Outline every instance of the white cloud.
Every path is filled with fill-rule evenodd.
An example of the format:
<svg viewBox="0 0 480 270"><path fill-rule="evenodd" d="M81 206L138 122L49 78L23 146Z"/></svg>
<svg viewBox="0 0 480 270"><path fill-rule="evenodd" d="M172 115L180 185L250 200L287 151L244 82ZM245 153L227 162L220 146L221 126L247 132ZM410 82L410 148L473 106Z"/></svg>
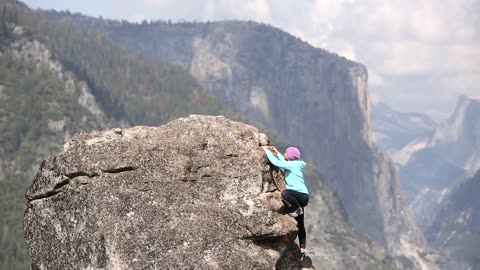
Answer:
<svg viewBox="0 0 480 270"><path fill-rule="evenodd" d="M183 20L191 21L192 20L210 21L215 20L236 19L266 21L270 21L270 4L268 0L247 0L243 1L227 0L192 0L187 3L181 1L165 0L143 0L143 5L156 10L157 14L156 18L164 19Z"/></svg>
<svg viewBox="0 0 480 270"><path fill-rule="evenodd" d="M343 56L349 59L354 61L358 61L356 54L355 48L350 44L342 43L344 44L339 44L339 45L334 47L334 51L338 54Z"/></svg>
<svg viewBox="0 0 480 270"><path fill-rule="evenodd" d="M448 42L471 41L475 36L475 30L473 26L471 18L468 13L470 6L474 7L468 2L472 1L445 1L440 4L432 1L421 1L417 7L411 12L411 29L415 34L417 39L426 41L437 42Z"/></svg>
<svg viewBox="0 0 480 270"><path fill-rule="evenodd" d="M377 52L381 52L382 58L383 60L380 69L382 74L389 75L398 76L413 75L421 73L425 73L432 69L436 65L433 53L430 46L417 41L407 40L398 40L397 42L382 44Z"/></svg>
<svg viewBox="0 0 480 270"><path fill-rule="evenodd" d="M251 1L246 1L247 10L253 14L254 14L254 17L259 18L266 21L270 21L271 20L270 15L270 8L267 0L255 0Z"/></svg>
<svg viewBox="0 0 480 270"><path fill-rule="evenodd" d="M453 92L457 95L478 96L480 95L480 72L476 72L472 73L463 73L454 75L444 80L444 84Z"/></svg>
<svg viewBox="0 0 480 270"><path fill-rule="evenodd" d="M385 83L383 77L374 70L373 69L369 69L368 72L368 84L371 86L380 86L384 84Z"/></svg>
<svg viewBox="0 0 480 270"><path fill-rule="evenodd" d="M480 48L479 43L461 43L457 44L454 44L448 47L445 62L446 67L452 67L458 72L463 72L476 71L478 76L480 77L480 64L479 66L480 58Z"/></svg>
<svg viewBox="0 0 480 270"><path fill-rule="evenodd" d="M380 102L380 99L378 95L374 92L370 91L371 100L372 104L376 104Z"/></svg>

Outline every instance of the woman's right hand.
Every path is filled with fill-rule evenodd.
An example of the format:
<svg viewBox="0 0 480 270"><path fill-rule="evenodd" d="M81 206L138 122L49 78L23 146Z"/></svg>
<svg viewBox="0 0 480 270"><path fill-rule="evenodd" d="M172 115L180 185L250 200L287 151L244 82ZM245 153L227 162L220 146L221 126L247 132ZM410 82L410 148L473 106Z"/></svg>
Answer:
<svg viewBox="0 0 480 270"><path fill-rule="evenodd" d="M278 154L278 150L273 146L271 146L270 148L270 152L271 150L274 154Z"/></svg>

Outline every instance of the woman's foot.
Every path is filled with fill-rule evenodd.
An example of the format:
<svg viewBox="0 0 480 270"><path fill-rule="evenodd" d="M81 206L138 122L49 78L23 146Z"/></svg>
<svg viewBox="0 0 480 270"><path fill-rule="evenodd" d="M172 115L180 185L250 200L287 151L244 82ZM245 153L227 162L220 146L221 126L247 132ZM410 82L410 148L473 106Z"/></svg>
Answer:
<svg viewBox="0 0 480 270"><path fill-rule="evenodd" d="M300 260L303 260L306 255L306 251L307 252L305 248L301 248L300 251Z"/></svg>
<svg viewBox="0 0 480 270"><path fill-rule="evenodd" d="M303 214L303 210L302 208L298 208L298 209L288 214L291 215L289 216L296 218L294 217L298 217L298 216Z"/></svg>

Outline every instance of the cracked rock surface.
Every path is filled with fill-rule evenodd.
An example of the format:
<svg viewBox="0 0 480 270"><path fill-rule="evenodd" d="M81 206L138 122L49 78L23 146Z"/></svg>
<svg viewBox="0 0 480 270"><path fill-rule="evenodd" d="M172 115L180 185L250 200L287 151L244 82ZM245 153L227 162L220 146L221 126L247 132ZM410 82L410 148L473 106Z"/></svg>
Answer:
<svg viewBox="0 0 480 270"><path fill-rule="evenodd" d="M191 116L176 120L160 127L143 127L77 134L64 147L64 151L44 161L26 193L28 201L24 219L25 235L32 262L32 269L282 269L298 269L302 267L297 260L298 248L294 242L297 231L294 218L276 212L282 205L278 189L260 145L269 140L254 127L221 117L205 116Z"/></svg>

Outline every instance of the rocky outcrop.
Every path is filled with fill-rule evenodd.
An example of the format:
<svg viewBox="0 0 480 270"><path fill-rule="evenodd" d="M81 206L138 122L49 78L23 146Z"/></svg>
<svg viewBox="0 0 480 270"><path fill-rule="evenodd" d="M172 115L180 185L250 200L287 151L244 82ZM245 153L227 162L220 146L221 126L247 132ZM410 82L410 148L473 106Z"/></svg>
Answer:
<svg viewBox="0 0 480 270"><path fill-rule="evenodd" d="M259 146L268 140L256 128L221 117L192 116L180 119L160 127L143 127L77 134L65 146L62 152L44 161L26 194L28 202L24 220L25 235L31 257L33 269L273 269L295 269L301 267L295 257L299 250L293 241L296 235L296 224L293 218L276 212L282 204L263 151Z"/></svg>

